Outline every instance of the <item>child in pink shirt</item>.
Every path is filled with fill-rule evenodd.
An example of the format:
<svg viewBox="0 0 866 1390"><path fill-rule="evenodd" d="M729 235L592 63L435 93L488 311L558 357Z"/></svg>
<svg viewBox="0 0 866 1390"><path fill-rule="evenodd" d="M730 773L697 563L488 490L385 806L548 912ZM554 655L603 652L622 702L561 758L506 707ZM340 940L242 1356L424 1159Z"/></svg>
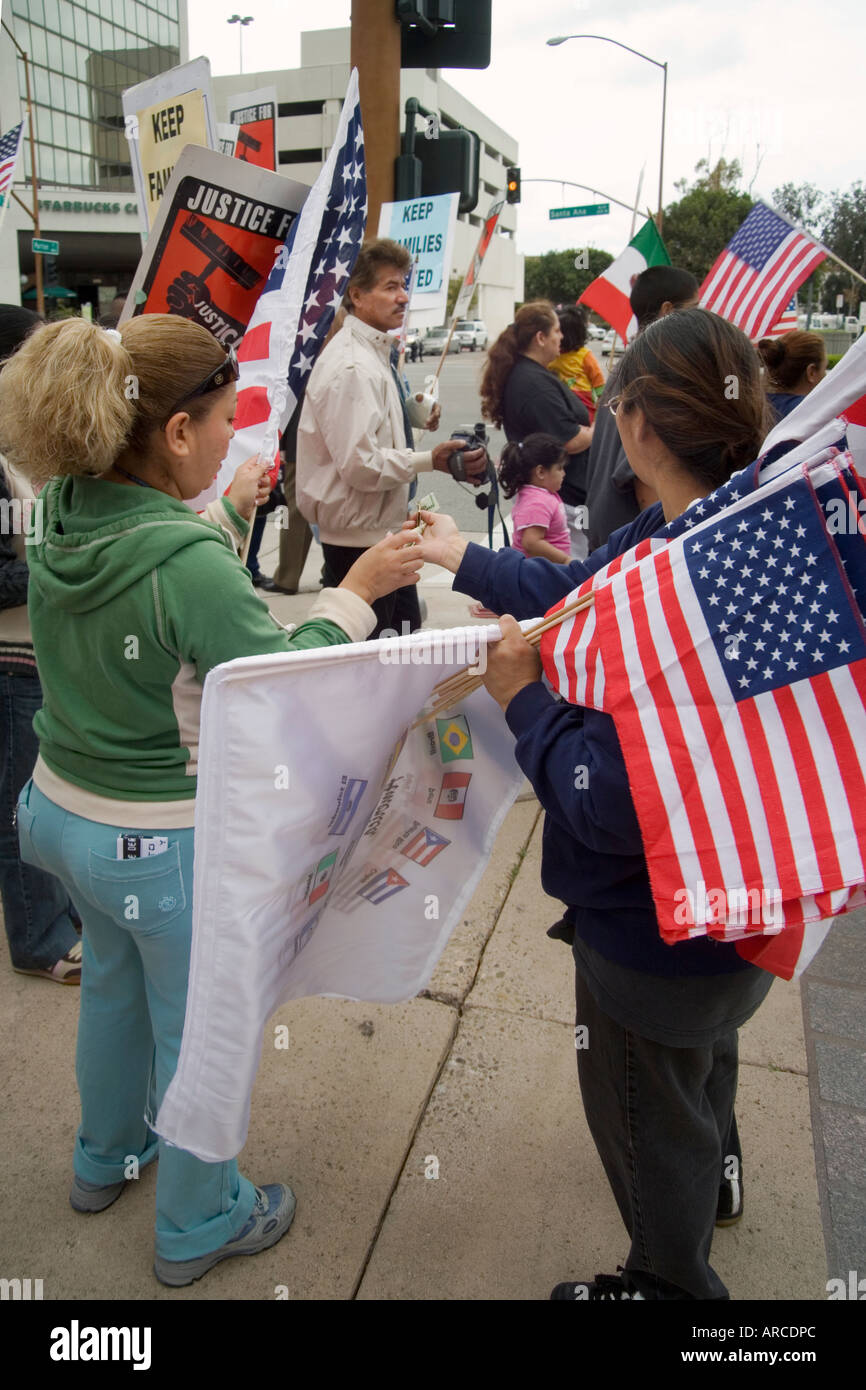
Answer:
<svg viewBox="0 0 866 1390"><path fill-rule="evenodd" d="M563 503L558 495L564 479L566 458L560 443L550 435L535 432L520 443L512 442L505 447L499 465L499 480L506 498L515 496L511 517L514 547L526 556L540 556L557 563L567 564L571 558L566 516Z"/></svg>

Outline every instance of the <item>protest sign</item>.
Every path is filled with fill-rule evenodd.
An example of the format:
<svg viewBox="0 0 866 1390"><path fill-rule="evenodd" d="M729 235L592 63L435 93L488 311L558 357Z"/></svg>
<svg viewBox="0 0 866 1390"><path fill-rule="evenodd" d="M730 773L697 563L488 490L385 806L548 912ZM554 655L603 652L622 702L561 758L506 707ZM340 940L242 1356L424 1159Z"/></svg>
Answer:
<svg viewBox="0 0 866 1390"><path fill-rule="evenodd" d="M265 169L277 170L276 147L276 128L277 106L276 88L271 87L233 97L230 104L228 121L239 128L234 153L237 158Z"/></svg>
<svg viewBox="0 0 866 1390"><path fill-rule="evenodd" d="M478 285L482 265L497 226L504 202L500 199L491 206L480 235L479 241L465 276L452 313L452 323L466 316Z"/></svg>
<svg viewBox="0 0 866 1390"><path fill-rule="evenodd" d="M178 159L136 273L120 322L140 313L175 313L202 324L227 348L238 345L289 230L309 191L309 187L209 149L189 145Z"/></svg>
<svg viewBox="0 0 866 1390"><path fill-rule="evenodd" d="M458 193L440 195L382 204L377 235L390 238L405 246L418 264L413 297L413 310L435 311L444 317L446 305L458 201Z"/></svg>
<svg viewBox="0 0 866 1390"><path fill-rule="evenodd" d="M160 202L167 187L175 164L183 149L190 143L215 149L216 143L209 59L200 58L178 66L125 90L123 96L124 123L130 150L133 175L142 225L142 237L145 242L155 222Z"/></svg>

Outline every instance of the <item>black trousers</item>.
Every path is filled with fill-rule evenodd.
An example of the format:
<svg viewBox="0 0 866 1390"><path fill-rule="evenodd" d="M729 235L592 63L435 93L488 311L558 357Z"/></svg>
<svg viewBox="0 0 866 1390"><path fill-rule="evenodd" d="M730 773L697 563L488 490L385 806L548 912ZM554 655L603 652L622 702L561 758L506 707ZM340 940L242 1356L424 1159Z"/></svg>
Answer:
<svg viewBox="0 0 866 1390"><path fill-rule="evenodd" d="M421 628L421 618L416 586L412 585L401 588L374 602L372 606L377 618L377 625L367 640L372 640L382 635L384 630L388 630L390 634L403 635L403 623L408 624L406 631L415 631ZM354 563L368 549L337 546L323 543L324 568L323 576L325 587L335 587L340 583Z"/></svg>
<svg viewBox="0 0 866 1390"><path fill-rule="evenodd" d="M727 1289L709 1263L721 1179L728 1159L734 1155L738 1172L741 1157L734 1113L738 1073L738 1030L727 1031L705 1047L674 1047L656 1043L622 1027L599 1008L579 970L576 974L576 1022L587 1027L586 1047L577 1049L579 1079L587 1122L632 1243L624 1268L644 1297L670 1299L726 1299Z"/></svg>

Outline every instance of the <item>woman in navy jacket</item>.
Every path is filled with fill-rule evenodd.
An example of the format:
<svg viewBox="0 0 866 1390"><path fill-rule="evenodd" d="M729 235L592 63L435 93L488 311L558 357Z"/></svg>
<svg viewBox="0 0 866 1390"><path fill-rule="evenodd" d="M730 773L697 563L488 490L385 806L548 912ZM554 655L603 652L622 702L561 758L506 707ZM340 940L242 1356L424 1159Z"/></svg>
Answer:
<svg viewBox="0 0 866 1390"><path fill-rule="evenodd" d="M774 977L741 959L733 945L702 936L669 948L660 938L638 822L612 717L556 700L541 681L540 660L512 617L502 618L502 641L489 649L485 686L502 708L516 740L515 754L545 809L542 875L544 890L566 903L576 965L577 1023L588 1028L588 1046L577 1051L580 1084L588 1122L632 1242L622 1274L556 1286L554 1298L723 1299L728 1291L708 1262L714 1224L729 1224L742 1210L740 1155L734 1111L737 1077L737 1030L764 1000ZM506 550L494 553L463 540L451 518L429 515L422 552L456 574L454 587L503 615L538 617L607 562L658 531L756 457L766 430L766 409L757 354L742 332L703 309L672 312L646 329L622 359L618 395L610 402L631 468L661 499L584 561L561 566ZM734 377L739 385L735 399L725 385Z"/></svg>

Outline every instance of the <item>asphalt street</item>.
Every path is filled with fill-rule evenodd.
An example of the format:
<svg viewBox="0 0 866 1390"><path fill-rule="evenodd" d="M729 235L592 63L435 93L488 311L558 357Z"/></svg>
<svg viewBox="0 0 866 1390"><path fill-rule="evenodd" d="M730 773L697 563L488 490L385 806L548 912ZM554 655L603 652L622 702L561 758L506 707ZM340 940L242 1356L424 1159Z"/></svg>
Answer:
<svg viewBox="0 0 866 1390"><path fill-rule="evenodd" d="M472 426L483 420L480 411L480 381L487 353L464 351L446 356L439 379L442 414L440 428L434 433L416 432L416 441L420 449L444 441L457 427ZM460 485L447 474L423 474L419 480L419 491L434 491L442 511L453 516L462 530L477 532L486 528L486 511L479 510L475 504L476 491L467 484ZM422 389L426 377L435 372L438 359L433 358L420 362L406 362L406 376L412 389ZM497 464L506 441L504 433L487 425L489 440L488 449L493 460ZM510 512L511 503L503 501L503 513L506 517Z"/></svg>
<svg viewBox="0 0 866 1390"><path fill-rule="evenodd" d="M471 426L482 421L480 406L480 381L487 358L486 352L464 351L446 356L440 376L441 424L434 434L416 433L416 441L420 448L443 441L458 427ZM486 529L486 512L476 508L474 490L467 485L460 485L448 475L438 472L434 475L423 475L419 484L422 491L434 491L442 511L453 516L462 530L477 531ZM422 389L426 377L436 371L438 357L414 363L406 362L405 373L412 389ZM489 437L488 448L494 463L498 463L506 441L504 433L485 422ZM592 343L591 347L605 375L607 361L599 343ZM502 499L502 508L505 518L510 514L511 502Z"/></svg>

